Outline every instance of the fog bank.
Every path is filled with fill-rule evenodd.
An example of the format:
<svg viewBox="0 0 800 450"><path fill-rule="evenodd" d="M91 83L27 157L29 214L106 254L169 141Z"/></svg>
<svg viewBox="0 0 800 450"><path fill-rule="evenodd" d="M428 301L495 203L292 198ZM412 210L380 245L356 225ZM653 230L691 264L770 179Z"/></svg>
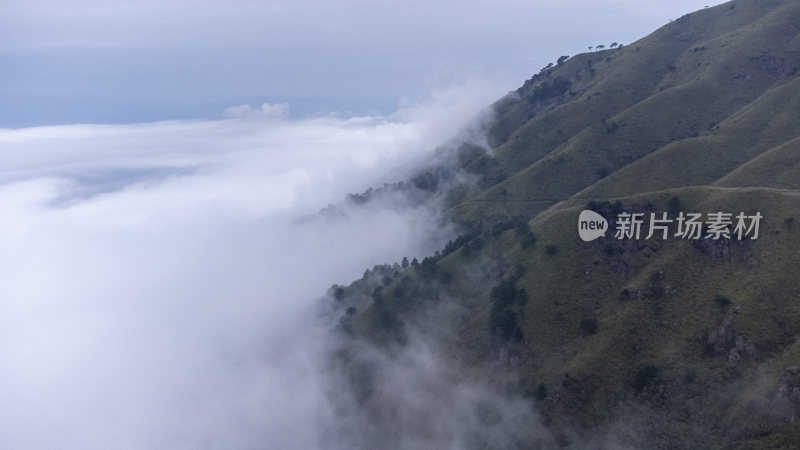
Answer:
<svg viewBox="0 0 800 450"><path fill-rule="evenodd" d="M331 419L319 372L319 346L327 331L314 320L320 297L333 282L348 282L373 265L431 253L446 235L429 210L380 205L349 209L343 219L296 221L375 183L397 180L496 96L490 85L474 83L434 94L428 101L406 107L389 117L289 119L290 105L233 106L227 120L163 122L126 125L76 125L0 131L0 405L0 448L308 448L320 445L319 425Z"/></svg>

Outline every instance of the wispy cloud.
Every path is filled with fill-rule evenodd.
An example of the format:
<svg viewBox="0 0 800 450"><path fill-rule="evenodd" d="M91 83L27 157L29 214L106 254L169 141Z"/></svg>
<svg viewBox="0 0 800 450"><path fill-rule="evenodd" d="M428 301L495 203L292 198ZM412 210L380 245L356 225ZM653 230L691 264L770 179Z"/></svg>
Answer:
<svg viewBox="0 0 800 450"><path fill-rule="evenodd" d="M273 104L265 103L258 107L254 107L248 104L246 104L230 107L224 110L223 117L228 118L242 118L246 117L269 118L282 118L288 115L289 109L289 104L285 102Z"/></svg>

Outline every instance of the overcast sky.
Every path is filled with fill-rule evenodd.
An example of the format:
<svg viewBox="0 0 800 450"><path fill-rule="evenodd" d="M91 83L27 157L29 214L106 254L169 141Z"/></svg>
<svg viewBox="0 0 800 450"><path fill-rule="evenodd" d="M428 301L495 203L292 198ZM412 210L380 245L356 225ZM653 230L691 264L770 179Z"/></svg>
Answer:
<svg viewBox="0 0 800 450"><path fill-rule="evenodd" d="M714 0L611 0L495 0L491 1L351 0L330 1L310 0L155 1L84 0L70 1L41 0L1 1L0 9L0 127L83 122L127 122L165 119L216 118L228 107L246 103L289 102L292 115L302 116L319 111L389 112L404 98L416 98L466 77L488 77L510 90L558 56L585 51L589 45L613 42L630 43L680 15L719 2Z"/></svg>

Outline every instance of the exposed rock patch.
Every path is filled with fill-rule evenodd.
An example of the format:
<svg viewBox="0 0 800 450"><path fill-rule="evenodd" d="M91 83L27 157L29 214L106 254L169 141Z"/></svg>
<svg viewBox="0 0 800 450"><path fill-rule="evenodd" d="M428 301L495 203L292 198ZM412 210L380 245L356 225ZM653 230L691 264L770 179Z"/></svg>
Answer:
<svg viewBox="0 0 800 450"><path fill-rule="evenodd" d="M692 242L693 247L701 251L706 255L714 259L729 257L731 255L730 244L730 240L723 238L717 240L709 238L702 239L694 240Z"/></svg>
<svg viewBox="0 0 800 450"><path fill-rule="evenodd" d="M707 344L708 353L712 356L719 356L727 354L728 361L735 364L748 357L752 357L756 351L754 344L742 335L736 333L733 328L732 323L735 316L739 314L740 308L737 306L730 309L718 327L708 335Z"/></svg>
<svg viewBox="0 0 800 450"><path fill-rule="evenodd" d="M783 58L767 55L763 55L755 58L750 58L750 61L758 68L774 75L781 75L788 72L788 66Z"/></svg>

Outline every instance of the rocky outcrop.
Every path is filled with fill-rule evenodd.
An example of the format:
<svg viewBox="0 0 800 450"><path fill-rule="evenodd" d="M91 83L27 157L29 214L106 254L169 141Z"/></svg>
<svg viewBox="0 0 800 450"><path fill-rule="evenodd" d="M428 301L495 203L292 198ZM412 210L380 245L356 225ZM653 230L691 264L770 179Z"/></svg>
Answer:
<svg viewBox="0 0 800 450"><path fill-rule="evenodd" d="M723 320L715 330L709 333L707 341L708 347L708 353L712 356L716 356L727 355L728 361L735 364L739 362L744 358L753 356L756 350L754 344L741 335L735 332L732 325L733 318L740 313L740 308L736 305L728 312Z"/></svg>
<svg viewBox="0 0 800 450"><path fill-rule="evenodd" d="M737 363L745 357L752 356L755 352L755 347L753 343L748 341L742 335L736 335L735 343L728 353L728 361L732 363Z"/></svg>
<svg viewBox="0 0 800 450"><path fill-rule="evenodd" d="M714 259L729 257L731 253L730 248L730 240L724 238L716 240L709 238L702 239L694 240L692 242L693 247L701 251L706 255Z"/></svg>
<svg viewBox="0 0 800 450"><path fill-rule="evenodd" d="M783 58L767 55L766 54L755 58L750 58L750 61L762 70L775 75L781 75L788 72L788 66Z"/></svg>
<svg viewBox="0 0 800 450"><path fill-rule="evenodd" d="M773 397L771 403L771 412L783 417L787 421L792 422L796 419L800 410L800 367L794 365L786 368L784 374L779 381L776 392Z"/></svg>

